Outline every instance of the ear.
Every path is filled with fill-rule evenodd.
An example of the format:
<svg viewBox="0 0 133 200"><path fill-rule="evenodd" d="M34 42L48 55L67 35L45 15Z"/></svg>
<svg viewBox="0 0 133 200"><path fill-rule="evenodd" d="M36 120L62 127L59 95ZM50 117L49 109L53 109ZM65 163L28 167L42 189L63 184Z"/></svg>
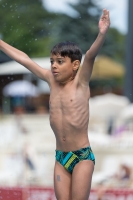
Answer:
<svg viewBox="0 0 133 200"><path fill-rule="evenodd" d="M80 66L80 61L79 60L75 60L74 62L73 60L73 71L77 71Z"/></svg>

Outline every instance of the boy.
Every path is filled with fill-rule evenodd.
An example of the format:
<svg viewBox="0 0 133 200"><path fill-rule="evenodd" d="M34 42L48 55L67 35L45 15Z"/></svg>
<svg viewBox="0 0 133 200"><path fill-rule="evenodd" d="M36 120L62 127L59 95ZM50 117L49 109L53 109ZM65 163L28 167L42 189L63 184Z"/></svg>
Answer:
<svg viewBox="0 0 133 200"><path fill-rule="evenodd" d="M110 24L109 13L106 9L104 9L99 24L99 33L97 38L86 54L84 60L82 67L79 70L82 55L80 49L74 44L70 42L56 44L51 51L50 61L51 63L51 70L47 70L42 68L32 61L27 55L4 42L0 40L0 50L1 50L13 59L23 65L40 78L44 80L49 84L50 90L50 123L56 138L56 158L54 172L54 183L55 193L57 200L88 200L91 186L91 181L94 167L95 159L89 143L88 134L89 108L88 102L90 95L88 83L90 79L95 58L103 43Z"/></svg>

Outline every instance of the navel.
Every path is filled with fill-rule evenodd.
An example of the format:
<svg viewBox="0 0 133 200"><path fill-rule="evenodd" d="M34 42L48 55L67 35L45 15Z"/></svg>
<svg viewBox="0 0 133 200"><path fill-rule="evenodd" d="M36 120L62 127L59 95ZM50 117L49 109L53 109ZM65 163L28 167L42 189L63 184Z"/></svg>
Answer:
<svg viewBox="0 0 133 200"><path fill-rule="evenodd" d="M63 137L63 141L66 141L66 137L64 135Z"/></svg>

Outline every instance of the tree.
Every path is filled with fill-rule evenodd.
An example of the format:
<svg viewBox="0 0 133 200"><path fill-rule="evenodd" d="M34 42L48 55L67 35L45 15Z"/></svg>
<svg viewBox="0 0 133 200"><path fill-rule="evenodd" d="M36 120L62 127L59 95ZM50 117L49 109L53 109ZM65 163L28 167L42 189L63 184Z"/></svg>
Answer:
<svg viewBox="0 0 133 200"><path fill-rule="evenodd" d="M93 0L78 0L76 4L68 4L78 13L72 17L65 14L56 13L48 12L44 7L41 0L10 0L9 2L6 0L0 0L0 22L1 26L0 31L0 36L8 43L23 51L32 57L49 56L49 52L52 46L56 43L63 41L72 41L78 44L81 48L83 53L88 49L96 38L98 33L98 23L100 16L102 12L101 8L95 4ZM115 29L110 28L107 37L103 46L100 53L107 55L119 61L124 62L124 40L125 36L121 34Z"/></svg>
<svg viewBox="0 0 133 200"><path fill-rule="evenodd" d="M77 15L73 17L65 15L65 14L60 17L60 21L58 25L59 30L59 36L58 40L67 40L72 41L78 44L81 48L84 54L88 48L92 43L96 37L97 35L98 29L97 27L98 19L101 13L100 9L92 2L94 1L86 0L81 0L76 4L69 4L77 13Z"/></svg>
<svg viewBox="0 0 133 200"><path fill-rule="evenodd" d="M125 55L124 57L125 51L125 35L121 34L118 30L114 28L110 28L110 29L106 38L103 48L102 48L100 53L108 56L114 59L119 62L123 63L124 65Z"/></svg>
<svg viewBox="0 0 133 200"><path fill-rule="evenodd" d="M0 36L1 34L3 40L19 49L20 49L26 53L31 56L41 56L48 55L51 41L52 23L56 19L56 15L48 12L43 6L43 5L41 0L10 0L9 2L6 0L1 0L0 3L0 22L1 26L0 31Z"/></svg>
<svg viewBox="0 0 133 200"><path fill-rule="evenodd" d="M58 30L54 31L59 33L56 40L57 42L62 41L66 41L66 40L75 42L76 43L80 46L84 54L86 51L91 45L96 38L98 33L98 24L100 16L101 16L102 10L99 6L95 4L93 0L77 0L79 1L75 4L69 4L76 12L78 14L73 17L63 14L58 15L58 19L59 19L57 26ZM104 44L100 52L100 54L104 54L113 58L121 62L124 62L124 42L125 36L118 31L118 30L114 28L110 28L108 33Z"/></svg>

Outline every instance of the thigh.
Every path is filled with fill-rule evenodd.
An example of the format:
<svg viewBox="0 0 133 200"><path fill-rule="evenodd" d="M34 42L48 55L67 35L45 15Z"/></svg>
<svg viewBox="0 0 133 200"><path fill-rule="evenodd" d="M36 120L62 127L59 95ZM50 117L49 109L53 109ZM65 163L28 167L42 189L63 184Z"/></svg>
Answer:
<svg viewBox="0 0 133 200"><path fill-rule="evenodd" d="M71 181L72 175L68 172L67 171L60 163L56 161L55 163L54 174L54 185L55 193L57 200L71 200Z"/></svg>
<svg viewBox="0 0 133 200"><path fill-rule="evenodd" d="M88 200L90 192L91 186L92 175L93 173L94 167L94 163L90 160L83 160L85 161L80 161L74 168L72 175L72 200Z"/></svg>

